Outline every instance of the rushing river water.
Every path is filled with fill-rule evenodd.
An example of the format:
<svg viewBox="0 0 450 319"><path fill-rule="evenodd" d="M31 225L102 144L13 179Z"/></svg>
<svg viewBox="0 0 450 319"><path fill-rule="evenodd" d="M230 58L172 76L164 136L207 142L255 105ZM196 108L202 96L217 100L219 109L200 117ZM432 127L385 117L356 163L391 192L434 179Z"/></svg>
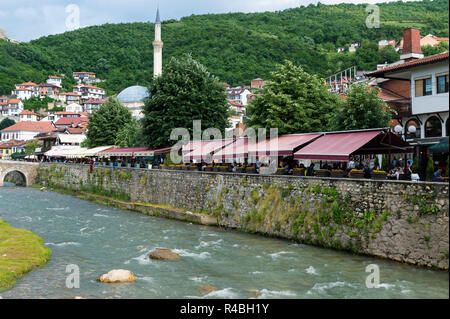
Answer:
<svg viewBox="0 0 450 319"><path fill-rule="evenodd" d="M416 268L399 263L288 242L276 239L142 215L137 213L106 207L65 195L26 188L5 187L0 189L0 217L13 226L28 229L41 236L53 253L48 264L22 277L13 289L0 293L3 298L71 298L78 296L89 298L328 298L449 298L449 273ZM96 278L113 269L129 269L137 276L136 282L123 284L105 284L96 282ZM180 260L168 262L149 260L148 253L157 247L170 248L181 255ZM79 289L66 289L66 266L71 264L79 265L81 278ZM378 288L366 289L366 268L370 263L379 265L381 283ZM205 295L200 288L206 285L214 286L218 290Z"/></svg>

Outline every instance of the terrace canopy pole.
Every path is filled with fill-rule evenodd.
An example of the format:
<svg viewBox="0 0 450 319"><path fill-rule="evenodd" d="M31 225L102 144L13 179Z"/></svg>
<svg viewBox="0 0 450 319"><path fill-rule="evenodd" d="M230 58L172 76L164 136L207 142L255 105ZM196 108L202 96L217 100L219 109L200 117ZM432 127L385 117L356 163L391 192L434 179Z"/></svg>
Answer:
<svg viewBox="0 0 450 319"><path fill-rule="evenodd" d="M391 168L391 133L390 135L388 131L389 137L389 141L388 156L388 169L390 172Z"/></svg>

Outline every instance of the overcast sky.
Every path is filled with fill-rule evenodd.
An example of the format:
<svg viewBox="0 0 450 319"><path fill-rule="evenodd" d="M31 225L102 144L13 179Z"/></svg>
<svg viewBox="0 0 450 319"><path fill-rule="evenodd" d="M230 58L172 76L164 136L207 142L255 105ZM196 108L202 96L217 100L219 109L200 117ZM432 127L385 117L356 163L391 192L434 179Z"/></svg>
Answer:
<svg viewBox="0 0 450 319"><path fill-rule="evenodd" d="M0 0L0 29L8 31L8 37L22 41L28 41L42 36L70 31L77 24L73 18L77 13L68 5L75 4L79 7L79 23L80 27L109 23L154 21L158 2L160 7L162 20L171 19L176 19L194 14L241 12L250 12L273 11L286 9L319 2L315 0L22 0L21 0ZM322 0L321 3L328 4L345 2L350 3L366 3L387 2L392 0L379 1L375 0Z"/></svg>

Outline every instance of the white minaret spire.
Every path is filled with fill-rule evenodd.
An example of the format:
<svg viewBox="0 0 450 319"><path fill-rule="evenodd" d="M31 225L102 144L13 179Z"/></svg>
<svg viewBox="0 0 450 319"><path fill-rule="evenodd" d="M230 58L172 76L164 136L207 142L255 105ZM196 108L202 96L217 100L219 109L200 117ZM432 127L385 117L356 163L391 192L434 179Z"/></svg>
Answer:
<svg viewBox="0 0 450 319"><path fill-rule="evenodd" d="M155 24L155 41L153 42L154 52L154 77L159 77L162 73L162 53L163 43L161 37L161 24L160 19L159 6L158 6Z"/></svg>

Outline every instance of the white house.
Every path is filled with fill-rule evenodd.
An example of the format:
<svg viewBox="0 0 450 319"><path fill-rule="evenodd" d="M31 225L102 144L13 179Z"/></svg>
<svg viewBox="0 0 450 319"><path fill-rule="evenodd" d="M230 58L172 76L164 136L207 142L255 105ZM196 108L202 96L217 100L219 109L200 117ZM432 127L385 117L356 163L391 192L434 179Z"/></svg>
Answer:
<svg viewBox="0 0 450 319"><path fill-rule="evenodd" d="M23 110L19 115L19 120L20 122L25 121L34 121L32 122L38 121L38 114L35 113L31 111L27 110Z"/></svg>
<svg viewBox="0 0 450 319"><path fill-rule="evenodd" d="M62 78L57 76L49 76L49 77L46 81L46 83L51 84L52 84L61 88L62 86Z"/></svg>
<svg viewBox="0 0 450 319"><path fill-rule="evenodd" d="M66 106L66 112L79 113L84 111L82 106L80 104L74 103L72 103Z"/></svg>
<svg viewBox="0 0 450 319"><path fill-rule="evenodd" d="M73 87L73 93L74 93L78 94L81 98L83 100L96 99L103 100L105 97L106 91L103 89L95 86L89 85L79 85Z"/></svg>
<svg viewBox="0 0 450 319"><path fill-rule="evenodd" d="M25 121L19 122L11 126L0 131L1 141L8 141L13 139L16 140L31 140L37 135L41 133L48 133L54 131L55 127L49 122L44 122L42 121L38 122Z"/></svg>
<svg viewBox="0 0 450 319"><path fill-rule="evenodd" d="M227 89L228 100L236 102L241 104L245 106L248 105L248 95L252 94L248 89L240 87L235 87L237 88L233 88Z"/></svg>
<svg viewBox="0 0 450 319"><path fill-rule="evenodd" d="M85 102L84 103L84 107L86 112L90 114L95 110L100 108L105 102L104 100L99 100L91 99Z"/></svg>
<svg viewBox="0 0 450 319"><path fill-rule="evenodd" d="M79 102L80 98L80 95L76 93L70 92L61 92L63 93L59 93L57 99L62 102L66 103Z"/></svg>
<svg viewBox="0 0 450 319"><path fill-rule="evenodd" d="M25 82L27 83L17 84L15 86L15 90L12 91L12 95L15 95L18 99L23 100L30 99L28 98L34 97L38 97L40 93L39 90L39 85L36 84L32 82Z"/></svg>
<svg viewBox="0 0 450 319"><path fill-rule="evenodd" d="M0 107L1 115L6 116L13 116L18 117L21 112L23 111L24 107L23 102L17 99L11 99L6 102L0 103Z"/></svg>
<svg viewBox="0 0 450 319"><path fill-rule="evenodd" d="M402 110L397 110L399 124L396 128L396 132L402 135L410 144L415 146L415 151L419 159L419 174L423 180L428 158L427 154L429 147L441 141L443 137L449 136L449 90L448 86L449 76L449 52L423 57L420 42L420 31L416 28L409 28L404 30L404 42L402 54L399 62L376 71L366 73L371 77L377 78L377 82L388 80L406 81L409 85L410 102L403 105ZM438 159L443 163L447 158Z"/></svg>

